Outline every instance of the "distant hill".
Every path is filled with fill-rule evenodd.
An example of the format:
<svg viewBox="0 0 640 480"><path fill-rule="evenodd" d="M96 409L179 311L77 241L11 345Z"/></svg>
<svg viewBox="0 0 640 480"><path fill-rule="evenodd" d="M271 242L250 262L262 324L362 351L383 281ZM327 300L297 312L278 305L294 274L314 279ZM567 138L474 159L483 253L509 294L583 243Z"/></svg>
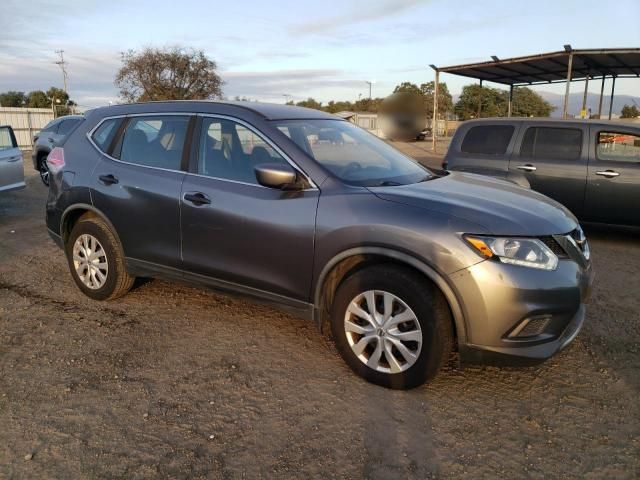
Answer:
<svg viewBox="0 0 640 480"><path fill-rule="evenodd" d="M552 117L558 117L562 116L564 95L550 92L538 91L541 97L556 107L552 114ZM633 99L640 108L640 97L627 95L614 95L613 112L611 113L619 115L621 110L624 105L633 105ZM582 105L583 97L583 93L577 92L569 94L569 101L568 110L570 114L579 115ZM592 114L596 114L598 110L599 94L589 92L587 99L587 110L591 107ZM603 115L607 115L609 108L609 96L605 95L603 102Z"/></svg>

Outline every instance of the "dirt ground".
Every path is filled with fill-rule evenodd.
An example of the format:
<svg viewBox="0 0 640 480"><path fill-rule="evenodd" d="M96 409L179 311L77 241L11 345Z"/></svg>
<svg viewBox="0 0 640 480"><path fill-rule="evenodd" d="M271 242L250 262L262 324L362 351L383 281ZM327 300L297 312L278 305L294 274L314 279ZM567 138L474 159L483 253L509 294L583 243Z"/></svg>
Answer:
<svg viewBox="0 0 640 480"><path fill-rule="evenodd" d="M28 168L28 188L0 195L0 478L496 478L639 478L640 470L640 237L634 233L588 228L597 277L585 327L572 346L543 365L529 368L449 367L432 384L409 391L391 391L367 383L350 372L331 344L309 323L264 306L209 291L158 281L147 281L122 299L104 304L85 298L71 281L63 254L47 236L43 220L46 190ZM401 145L403 150L428 164L439 165L440 157L430 155L427 143Z"/></svg>

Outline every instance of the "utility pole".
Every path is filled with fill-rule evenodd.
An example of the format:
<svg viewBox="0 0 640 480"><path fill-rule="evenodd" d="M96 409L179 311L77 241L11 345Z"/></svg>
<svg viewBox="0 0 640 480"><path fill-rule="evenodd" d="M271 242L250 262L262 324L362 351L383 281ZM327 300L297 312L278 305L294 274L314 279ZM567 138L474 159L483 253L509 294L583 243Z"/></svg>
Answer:
<svg viewBox="0 0 640 480"><path fill-rule="evenodd" d="M60 66L61 69L63 74L64 89L65 93L68 93L67 87L67 83L68 75L66 69L66 63L64 59L64 50L57 50L54 52L58 54L60 59L54 63Z"/></svg>
<svg viewBox="0 0 640 480"><path fill-rule="evenodd" d="M372 97L372 87L373 81L365 81L369 86L369 98L371 101Z"/></svg>

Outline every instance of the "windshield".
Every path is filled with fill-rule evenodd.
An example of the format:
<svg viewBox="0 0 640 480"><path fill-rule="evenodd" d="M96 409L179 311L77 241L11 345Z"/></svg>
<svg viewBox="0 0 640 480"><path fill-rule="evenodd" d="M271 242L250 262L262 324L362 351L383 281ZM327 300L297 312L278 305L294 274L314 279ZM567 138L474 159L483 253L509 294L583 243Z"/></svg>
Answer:
<svg viewBox="0 0 640 480"><path fill-rule="evenodd" d="M420 182L432 178L431 172L375 136L349 122L340 120L290 120L277 122L277 127L303 150L332 173L346 183L359 186L384 186L403 185Z"/></svg>

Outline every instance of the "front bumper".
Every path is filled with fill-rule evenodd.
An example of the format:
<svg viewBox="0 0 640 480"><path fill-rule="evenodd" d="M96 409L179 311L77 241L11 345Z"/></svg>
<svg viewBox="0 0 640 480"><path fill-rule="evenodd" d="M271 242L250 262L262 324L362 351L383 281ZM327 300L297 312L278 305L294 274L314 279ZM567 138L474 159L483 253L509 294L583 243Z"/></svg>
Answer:
<svg viewBox="0 0 640 480"><path fill-rule="evenodd" d="M590 294L593 277L591 264L580 265L570 259L561 259L555 271L544 271L487 260L456 273L451 278L456 293L462 302L465 319L465 341L460 347L461 361L465 363L500 364L535 364L545 360L564 348L577 336L584 322L587 302Z"/></svg>

